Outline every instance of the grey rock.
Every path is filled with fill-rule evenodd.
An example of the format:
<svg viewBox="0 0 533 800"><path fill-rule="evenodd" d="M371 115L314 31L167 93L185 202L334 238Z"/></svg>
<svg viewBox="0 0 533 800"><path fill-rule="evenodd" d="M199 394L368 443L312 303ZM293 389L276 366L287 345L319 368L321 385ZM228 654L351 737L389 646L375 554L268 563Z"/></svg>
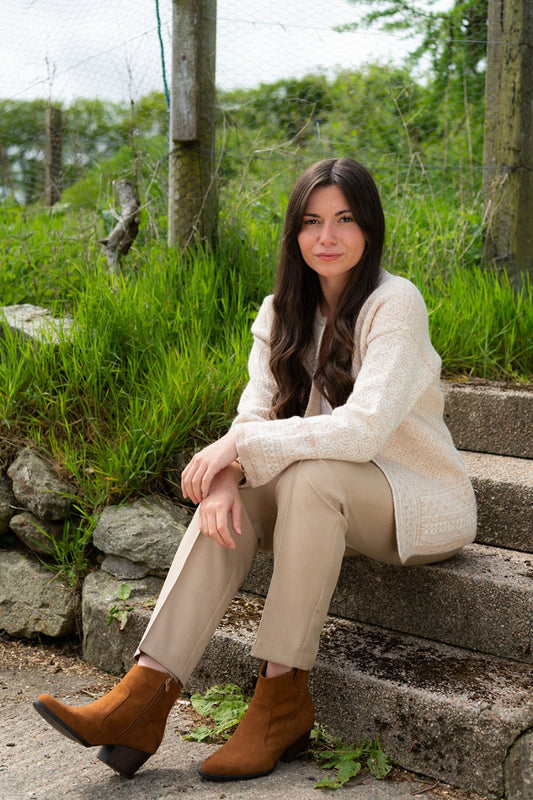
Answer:
<svg viewBox="0 0 533 800"><path fill-rule="evenodd" d="M48 522L37 518L29 512L23 512L15 515L11 518L10 526L20 540L33 552L45 555L52 553L54 549L53 540L57 540L61 536L63 529L63 524L58 522Z"/></svg>
<svg viewBox="0 0 533 800"><path fill-rule="evenodd" d="M177 548L190 521L189 516L181 509L169 502L155 497L139 499L130 505L112 506L105 508L94 530L93 539L94 545L106 554L128 559L147 568L150 573L161 575L169 568Z"/></svg>
<svg viewBox="0 0 533 800"><path fill-rule="evenodd" d="M530 459L510 457L463 451L462 456L473 484L476 497L478 513L478 521L476 541L486 544L533 553L533 515L530 511L533 507L533 465Z"/></svg>
<svg viewBox="0 0 533 800"><path fill-rule="evenodd" d="M118 579L125 580L137 580L146 577L149 573L149 568L141 564L137 564L129 559L110 555L104 557L101 565L101 569Z"/></svg>
<svg viewBox="0 0 533 800"><path fill-rule="evenodd" d="M162 579L154 577L128 581L131 593L128 599L122 602L118 598L119 589L123 581L114 578L106 572L100 571L89 574L84 582L82 600L83 640L83 658L89 663L115 675L121 674L132 666L135 651L147 625L163 583ZM118 619L112 619L109 625L109 614L114 605L128 611L126 625L121 630Z"/></svg>
<svg viewBox="0 0 533 800"><path fill-rule="evenodd" d="M63 520L67 515L72 501L73 489L69 484L57 477L52 468L29 448L24 448L19 454L8 470L8 474L13 483L13 492L19 504L40 519L45 520Z"/></svg>
<svg viewBox="0 0 533 800"><path fill-rule="evenodd" d="M15 505L16 501L14 497L3 474L0 478L0 536L5 535L9 528L9 524L12 517L15 512Z"/></svg>
<svg viewBox="0 0 533 800"><path fill-rule="evenodd" d="M76 617L79 611L79 601L72 589L39 563L31 556L18 551L2 550L0 554L0 628L14 636L33 638L41 634L53 637L62 637L74 632Z"/></svg>
<svg viewBox="0 0 533 800"><path fill-rule="evenodd" d="M533 730L529 730L520 736L510 749L506 759L504 768L505 782L505 800L531 800L533 796Z"/></svg>
<svg viewBox="0 0 533 800"><path fill-rule="evenodd" d="M67 315L63 320L53 316L50 310L29 304L19 304L21 305L6 306L0 309L4 316L10 329L26 339L34 341L56 344L69 334L73 325L73 320Z"/></svg>

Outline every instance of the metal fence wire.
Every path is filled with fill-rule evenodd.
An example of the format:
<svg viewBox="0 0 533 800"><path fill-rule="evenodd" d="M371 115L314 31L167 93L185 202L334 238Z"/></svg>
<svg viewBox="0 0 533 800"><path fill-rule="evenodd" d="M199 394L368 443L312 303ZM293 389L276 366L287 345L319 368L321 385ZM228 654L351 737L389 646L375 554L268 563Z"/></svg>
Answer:
<svg viewBox="0 0 533 800"><path fill-rule="evenodd" d="M108 199L112 177L136 177L144 202L163 203L168 166L168 120L173 0L26 0L3 0L0 39L0 205L54 203L66 196L69 203L102 203ZM217 0L217 159L223 186L244 168L253 174L252 162L274 161L278 169L299 168L305 150L305 159L340 153L371 154L394 172L400 162L411 168L417 143L431 125L417 105L419 87L399 64L414 45L399 32L385 33L371 29L341 30L360 16L360 6L345 0ZM470 168L480 167L473 142L479 120L471 120L466 131L466 156L448 152L446 163L426 164L426 168L464 170L466 157ZM383 115L369 127L366 109L371 98L374 108L383 96ZM346 100L332 119L332 93ZM418 81L424 82L424 61L418 70ZM81 179L87 180L82 190L74 188ZM366 70L366 81L357 77Z"/></svg>

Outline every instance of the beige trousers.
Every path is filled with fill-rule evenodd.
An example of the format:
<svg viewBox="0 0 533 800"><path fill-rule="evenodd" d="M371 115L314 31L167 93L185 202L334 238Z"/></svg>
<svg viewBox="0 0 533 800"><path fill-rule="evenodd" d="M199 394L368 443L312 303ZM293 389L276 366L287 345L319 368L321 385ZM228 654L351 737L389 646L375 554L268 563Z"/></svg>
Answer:
<svg viewBox="0 0 533 800"><path fill-rule="evenodd" d="M242 535L235 535L236 550L226 549L200 534L195 514L177 552L138 650L154 658L185 684L232 600L250 569L257 549L274 549L274 569L252 654L259 658L307 670L312 667L316 658L321 631L338 578L344 555L355 552L389 563L400 564L396 543L392 493L384 475L375 464L324 460L296 462L269 483L261 487L240 489L243 507Z"/></svg>

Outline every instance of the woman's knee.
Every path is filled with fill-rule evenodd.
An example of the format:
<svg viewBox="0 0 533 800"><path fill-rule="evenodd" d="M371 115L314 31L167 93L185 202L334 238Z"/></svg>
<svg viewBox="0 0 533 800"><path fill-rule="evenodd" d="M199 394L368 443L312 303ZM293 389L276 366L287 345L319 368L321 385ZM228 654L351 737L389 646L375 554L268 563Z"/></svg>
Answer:
<svg viewBox="0 0 533 800"><path fill-rule="evenodd" d="M279 478L276 488L278 507L283 504L284 499L296 497L300 498L308 496L311 503L313 495L319 496L323 500L329 501L338 506L342 499L342 493L334 474L326 460L320 459L309 459L296 462L285 469Z"/></svg>

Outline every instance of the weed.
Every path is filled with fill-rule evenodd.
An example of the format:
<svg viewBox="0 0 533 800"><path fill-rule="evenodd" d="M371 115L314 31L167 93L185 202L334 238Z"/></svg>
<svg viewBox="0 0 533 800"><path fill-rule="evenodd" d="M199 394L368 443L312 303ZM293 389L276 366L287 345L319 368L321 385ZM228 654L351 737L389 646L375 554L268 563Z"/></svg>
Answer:
<svg viewBox="0 0 533 800"><path fill-rule="evenodd" d="M40 558L41 563L58 577L66 582L74 590L78 590L80 582L89 570L88 548L91 541L95 524L95 520L73 501L71 508L72 516L64 520L61 536L53 536L35 522L34 524L41 534L50 541L50 554L45 558Z"/></svg>
<svg viewBox="0 0 533 800"><path fill-rule="evenodd" d="M125 583L122 583L117 592L117 598L120 602L114 605L110 608L107 621L107 625L110 626L114 620L117 620L119 624L119 630L123 630L127 624L129 612L133 610L134 606L126 603L131 594L131 589L129 585Z"/></svg>
<svg viewBox="0 0 533 800"><path fill-rule="evenodd" d="M190 733L186 738L197 742L211 741L221 736L225 739L229 738L231 730L236 727L243 717L248 707L248 702L244 699L242 691L236 684L226 684L225 686L217 685L207 690L206 694L196 693L191 696L191 702L195 710L200 716L208 717L212 720L212 724L199 726Z"/></svg>
<svg viewBox="0 0 533 800"><path fill-rule="evenodd" d="M378 779L385 779L392 769L388 756L382 750L378 735L372 740L365 740L357 746L345 744L340 738L331 736L322 726L315 725L312 735L312 750L313 758L320 768L326 772L333 772L333 775L327 775L315 784L315 788L338 789L366 769L372 776Z"/></svg>

